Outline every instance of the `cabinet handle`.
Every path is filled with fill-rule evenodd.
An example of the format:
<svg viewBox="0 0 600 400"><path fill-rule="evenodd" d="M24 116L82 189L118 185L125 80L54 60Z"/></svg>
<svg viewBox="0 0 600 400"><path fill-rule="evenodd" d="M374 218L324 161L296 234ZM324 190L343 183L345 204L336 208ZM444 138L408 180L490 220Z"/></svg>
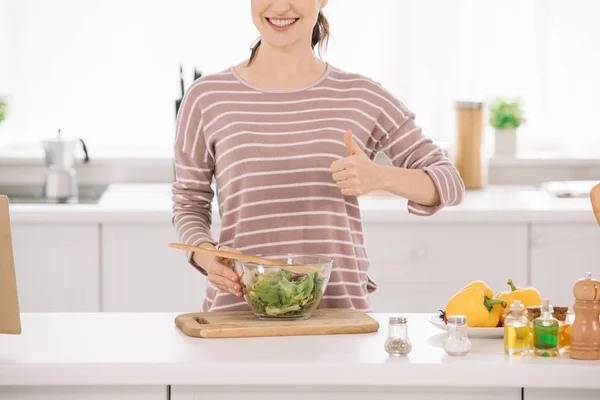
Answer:
<svg viewBox="0 0 600 400"><path fill-rule="evenodd" d="M415 249L411 252L412 254L412 258L418 260L420 260L426 258L428 254L428 252L426 249L422 248L417 248L419 249Z"/></svg>
<svg viewBox="0 0 600 400"><path fill-rule="evenodd" d="M536 235L533 239L533 245L537 247L541 247L545 245L546 243L546 241L544 237L540 235Z"/></svg>

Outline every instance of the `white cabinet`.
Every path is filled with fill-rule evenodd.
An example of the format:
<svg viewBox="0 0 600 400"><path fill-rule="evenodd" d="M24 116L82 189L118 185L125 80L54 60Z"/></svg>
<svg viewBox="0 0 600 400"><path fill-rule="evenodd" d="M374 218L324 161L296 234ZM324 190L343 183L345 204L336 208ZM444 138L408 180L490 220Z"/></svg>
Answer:
<svg viewBox="0 0 600 400"><path fill-rule="evenodd" d="M577 280L583 277L587 271L591 272L596 279L600 278L600 229L596 223L583 224L563 223L536 223L531 226L531 284L539 290L544 298L548 298L552 304L573 306L573 286Z"/></svg>
<svg viewBox="0 0 600 400"><path fill-rule="evenodd" d="M279 388L259 387L229 388L172 386L171 400L237 400L241 398L248 400L277 400L281 399L292 400L361 400L371 398L378 400L436 400L440 399L451 400L521 400L521 388L502 388L498 389L478 388L442 388L416 387L382 388L375 387L361 388L334 387L330 388L292 387Z"/></svg>
<svg viewBox="0 0 600 400"><path fill-rule="evenodd" d="M207 282L206 277L189 264L185 257L185 252L168 247L168 243L179 241L173 226L167 223L160 224L104 224L102 232L102 312L193 312L199 310L204 299ZM218 231L218 227L213 228Z"/></svg>
<svg viewBox="0 0 600 400"><path fill-rule="evenodd" d="M527 224L455 223L425 223L421 224L364 224L364 232L366 245L371 264L369 276L378 284L378 290L371 296L374 312L434 312L444 308L449 298L459 289L473 280L483 280L496 292L507 289L507 281L510 277L518 284L525 285L527 280L528 251L527 246Z"/></svg>
<svg viewBox="0 0 600 400"><path fill-rule="evenodd" d="M0 388L0 400L167 400L167 386L37 386L33 387L21 386L19 387L4 387Z"/></svg>
<svg viewBox="0 0 600 400"><path fill-rule="evenodd" d="M444 307L449 297L458 289L473 280L484 280L495 292L509 289L505 282L511 277L517 286L533 285L554 304L572 305L572 285L588 271L600 279L600 230L595 223L474 223L421 221L404 224L364 222L364 236L371 263L370 275L379 287L372 297L374 312L434 312ZM76 312L101 311L154 312L183 312L199 310L205 295L207 278L187 263L184 252L168 247L168 243L179 241L170 221L160 223L86 224L12 223L13 239L20 303L23 312ZM219 233L218 219L212 228L215 238Z"/></svg>
<svg viewBox="0 0 600 400"><path fill-rule="evenodd" d="M99 224L43 224L13 223L11 228L20 307L22 312L99 312Z"/></svg>

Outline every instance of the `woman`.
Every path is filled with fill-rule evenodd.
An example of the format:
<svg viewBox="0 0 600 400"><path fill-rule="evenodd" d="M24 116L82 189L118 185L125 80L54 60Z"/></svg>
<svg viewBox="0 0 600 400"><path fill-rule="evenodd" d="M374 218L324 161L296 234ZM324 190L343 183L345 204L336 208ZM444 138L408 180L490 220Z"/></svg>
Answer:
<svg viewBox="0 0 600 400"><path fill-rule="evenodd" d="M328 255L334 259L334 268L320 307L353 308L371 312L368 294L377 288L368 276L369 263L363 240L361 219L357 198L378 188L408 199L408 212L418 215L432 215L445 206L456 206L463 200L464 186L458 172L414 122L414 114L385 89L367 77L346 72L320 60L314 53L314 46L325 46L330 28L322 12L328 0L252 0L252 19L261 36L248 60L215 74L204 76L193 83L185 95L178 115L175 154L177 177L173 187L174 225L182 242L212 248L217 244L210 232L213 192L210 183L215 178L221 220L220 249L255 254L294 253ZM242 298L240 283L229 261L197 253L188 254L189 262L207 276L209 281L203 311L249 309ZM394 166L382 166L372 162L378 151L386 154Z"/></svg>

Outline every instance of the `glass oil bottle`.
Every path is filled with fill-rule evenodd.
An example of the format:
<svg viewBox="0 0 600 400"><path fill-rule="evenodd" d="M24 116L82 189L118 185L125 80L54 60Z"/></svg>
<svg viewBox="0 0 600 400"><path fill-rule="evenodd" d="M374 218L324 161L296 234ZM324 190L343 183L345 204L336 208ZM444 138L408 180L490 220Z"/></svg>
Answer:
<svg viewBox="0 0 600 400"><path fill-rule="evenodd" d="M504 350L506 355L517 356L529 353L530 349L529 341L530 331L529 321L525 313L526 311L524 306L519 300L515 300L506 312L506 317L504 323Z"/></svg>
<svg viewBox="0 0 600 400"><path fill-rule="evenodd" d="M542 303L542 312L540 317L536 318L533 322L533 349L535 356L554 357L559 355L559 324L557 319L552 316L552 308L549 304L549 302L546 298Z"/></svg>

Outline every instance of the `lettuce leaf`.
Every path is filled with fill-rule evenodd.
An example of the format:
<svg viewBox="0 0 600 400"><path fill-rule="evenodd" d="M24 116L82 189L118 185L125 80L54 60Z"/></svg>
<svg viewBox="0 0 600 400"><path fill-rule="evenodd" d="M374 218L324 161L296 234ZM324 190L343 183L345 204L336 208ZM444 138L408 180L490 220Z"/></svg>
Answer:
<svg viewBox="0 0 600 400"><path fill-rule="evenodd" d="M254 312L268 316L295 316L303 314L313 308L321 297L324 280L318 273L312 272L302 275L295 274L286 270L280 270L261 274L256 272L251 278L244 279L244 290Z"/></svg>

